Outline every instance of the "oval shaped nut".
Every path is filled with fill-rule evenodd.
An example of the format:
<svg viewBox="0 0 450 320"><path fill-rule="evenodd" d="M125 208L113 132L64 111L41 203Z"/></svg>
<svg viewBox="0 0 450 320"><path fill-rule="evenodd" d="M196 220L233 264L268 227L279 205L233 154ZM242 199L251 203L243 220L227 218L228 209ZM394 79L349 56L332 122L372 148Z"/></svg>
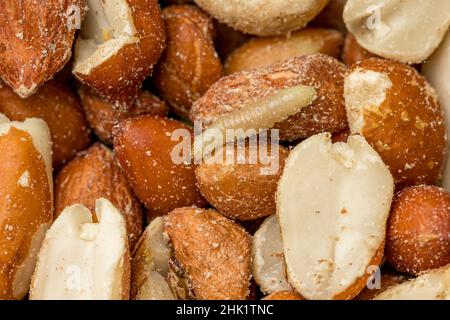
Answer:
<svg viewBox="0 0 450 320"><path fill-rule="evenodd" d="M53 168L58 169L78 152L88 147L91 142L90 131L77 97L69 88L54 81L49 81L40 88L35 94L28 98L24 99L20 98L11 90L7 87L0 84L0 113L2 113L12 120L19 121L34 117L43 119L49 127L51 133L53 145Z"/></svg>
<svg viewBox="0 0 450 320"><path fill-rule="evenodd" d="M82 205L73 205L66 208L55 221L47 233L39 253L39 257L33 277L30 293L30 300L111 300L128 299L130 287L130 255L127 240L125 222L121 213L108 200L100 198L96 201L94 213ZM93 219L94 215L98 220L97 222Z"/></svg>
<svg viewBox="0 0 450 320"><path fill-rule="evenodd" d="M283 246L280 228L276 215L271 215L265 219L261 226L254 234L252 248L252 266L253 276L261 291L266 294L275 294L279 292L291 291L292 289L287 280L286 269L284 258Z"/></svg>
<svg viewBox="0 0 450 320"><path fill-rule="evenodd" d="M270 98L282 90L302 85L312 87L315 91L316 99L308 105L299 109L300 111L277 123L272 127L280 130L280 139L290 141L308 137L314 134L325 131L339 131L345 129L347 124L343 99L343 76L346 68L340 62L333 58L322 54L315 54L292 58L282 63L276 64L268 67L246 72L241 72L224 77L215 83L192 107L190 117L192 121L201 121L206 128L225 116L259 103Z"/></svg>
<svg viewBox="0 0 450 320"><path fill-rule="evenodd" d="M353 34L347 33L344 44L342 54L342 60L346 66L350 66L360 61L374 57L377 55L371 53L359 45L356 39Z"/></svg>
<svg viewBox="0 0 450 320"><path fill-rule="evenodd" d="M278 291L264 297L262 300L305 300L301 295L294 291Z"/></svg>
<svg viewBox="0 0 450 320"><path fill-rule="evenodd" d="M340 53L343 42L343 37L341 33L332 29L309 28L297 31L289 35L273 37L253 38L245 43L230 54L226 60L225 65L225 73L228 74L246 70L251 70L267 66L287 60L293 57L307 54L322 53L338 58Z"/></svg>
<svg viewBox="0 0 450 320"><path fill-rule="evenodd" d="M95 212L95 206L97 198L105 198L112 202L115 207L120 211L126 222L127 232L131 250L141 235L143 227L143 218L141 206L131 189L125 176L118 165L110 149L99 143L95 143L92 147L80 154L66 165L59 173L56 178L55 189L55 213L57 217L66 207L75 204L81 204L87 207L91 212Z"/></svg>
<svg viewBox="0 0 450 320"><path fill-rule="evenodd" d="M222 64L215 50L213 42L214 28L211 18L197 7L192 5L173 5L163 9L163 16L165 20L167 29L167 47L154 75L154 82L164 100L172 107L174 112L183 117L187 118L192 104L206 92L210 86L222 76Z"/></svg>
<svg viewBox="0 0 450 320"><path fill-rule="evenodd" d="M176 262L183 271L188 281L191 297L198 299L246 299L249 294L249 290L251 274L251 236L240 226L234 222L224 217L214 210L206 210L194 208L181 208L173 211L164 217L164 227L170 239Z"/></svg>
<svg viewBox="0 0 450 320"><path fill-rule="evenodd" d="M429 57L438 46L447 32L450 22L450 1L409 1L395 0L391 1L373 0L349 0L346 4L343 15L345 24L350 32L354 34L360 45L369 51L382 57L392 59L411 64L420 63Z"/></svg>
<svg viewBox="0 0 450 320"><path fill-rule="evenodd" d="M311 20L326 6L329 0L306 0L300 1L280 0L276 1L268 0L249 1L231 0L195 0L195 3L219 21L233 28L246 33L261 36L266 36L286 34L291 31L303 28Z"/></svg>
<svg viewBox="0 0 450 320"><path fill-rule="evenodd" d="M379 156L361 136L350 136L347 143L331 144L330 134L318 134L304 141L292 150L286 162L284 171L278 187L277 204L277 213L280 225L289 283L306 299L350 299L356 296L364 287L369 276L370 267L379 265L383 255L386 227L394 186L392 175Z"/></svg>
<svg viewBox="0 0 450 320"><path fill-rule="evenodd" d="M389 261L398 271L413 274L417 274L424 271L441 267L450 263L450 193L443 189L433 186L425 186L423 185L404 189L397 195L392 207L388 224L386 246L386 255Z"/></svg>
<svg viewBox="0 0 450 320"><path fill-rule="evenodd" d="M0 257L0 299L23 299L28 292L32 275L41 243L53 219L53 186L51 156L51 142L49 129L43 120L37 119L28 119L22 122L10 122L7 118L0 114L0 150L2 157L0 164L0 248L2 253Z"/></svg>
<svg viewBox="0 0 450 320"><path fill-rule="evenodd" d="M82 87L79 91L82 105L86 114L86 117L91 127L99 138L104 142L111 145L113 141L112 131L114 126L122 120L132 117L148 114L162 116L166 116L169 110L167 105L161 99L149 92L143 90L139 91L137 98L130 109L126 112L117 108L112 104L101 98L86 87Z"/></svg>
<svg viewBox="0 0 450 320"><path fill-rule="evenodd" d="M444 118L435 91L415 69L397 62L374 58L370 58L355 65L346 73L344 93L348 119L351 132L363 135L379 154L383 160L390 169L395 181L400 187L417 184L435 184L440 177L443 163L446 143Z"/></svg>
<svg viewBox="0 0 450 320"><path fill-rule="evenodd" d="M0 13L0 20L3 26L0 31L0 76L21 98L26 98L32 95L46 81L53 78L56 73L62 69L71 56L71 50L75 34L84 16L86 9L86 0L70 0L66 1L50 0L44 2L28 1L20 4L15 0L4 0L2 4L2 9Z"/></svg>
<svg viewBox="0 0 450 320"><path fill-rule="evenodd" d="M447 36L440 46L430 58L423 64L422 69L423 74L425 75L427 79L436 90L439 97L439 101L444 112L446 127L447 137L450 137L450 58L449 60L450 52L450 32L448 32ZM443 186L449 190L450 190L450 161L447 160L444 167L443 178ZM449 147L449 140L447 140L447 147Z"/></svg>
<svg viewBox="0 0 450 320"><path fill-rule="evenodd" d="M249 142L241 146L233 144L217 150L215 156L207 159L195 169L195 173L201 193L219 212L229 218L241 220L253 220L270 215L276 210L275 197L277 187L284 163L289 153L284 147L274 144L267 144L263 147L261 143L257 145Z"/></svg>
<svg viewBox="0 0 450 320"><path fill-rule="evenodd" d="M374 300L450 300L450 292L449 288L450 282L450 265L447 266L437 269L429 271L418 276L418 277L393 287L383 292L375 297Z"/></svg>
<svg viewBox="0 0 450 320"><path fill-rule="evenodd" d="M133 254L131 266L131 299L136 300L171 300L175 299L173 294L166 279L169 267L170 251L167 237L164 235L163 218L158 216L147 226L139 241Z"/></svg>
<svg viewBox="0 0 450 320"><path fill-rule="evenodd" d="M99 95L117 106L127 109L131 107L143 82L151 73L155 65L161 56L165 46L165 28L158 2L154 0L126 0L108 1L86 0L89 9L86 18L83 22L80 34L75 45L73 73L82 83L90 87Z"/></svg>
<svg viewBox="0 0 450 320"><path fill-rule="evenodd" d="M122 121L115 127L114 150L118 160L133 190L139 199L149 210L148 216L152 216L152 213L163 215L178 207L194 205L203 206L207 204L197 188L194 167L191 163L190 158L186 159L185 148L191 149L192 129L178 121L154 116L141 116Z"/></svg>

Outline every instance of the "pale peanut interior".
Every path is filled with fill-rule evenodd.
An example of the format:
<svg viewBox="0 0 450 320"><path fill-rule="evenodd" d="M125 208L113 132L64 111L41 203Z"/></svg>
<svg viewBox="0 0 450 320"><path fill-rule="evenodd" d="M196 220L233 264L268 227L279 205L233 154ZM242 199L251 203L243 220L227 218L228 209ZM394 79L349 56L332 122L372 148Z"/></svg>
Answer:
<svg viewBox="0 0 450 320"><path fill-rule="evenodd" d="M256 233L254 234L252 248L252 264L253 276L256 282L260 287L262 292L266 294L287 290L292 290L287 281L286 271L286 267L284 262L283 247L281 236L280 227L276 215L271 215L264 221Z"/></svg>
<svg viewBox="0 0 450 320"><path fill-rule="evenodd" d="M140 300L173 300L175 298L166 280L169 265L170 251L168 241L164 235L163 220L161 217L157 217L148 225L139 242L133 257L132 266L133 273L132 286L136 286L137 294L133 299Z"/></svg>
<svg viewBox="0 0 450 320"><path fill-rule="evenodd" d="M450 24L450 1L414 1L392 0L388 1L378 0L349 0L345 7L343 18L349 31L354 34L359 44L371 52L386 58L394 59L406 63L419 63L429 57L442 40Z"/></svg>
<svg viewBox="0 0 450 320"><path fill-rule="evenodd" d="M435 270L429 271L411 280L388 289L374 298L374 300L450 300L450 265Z"/></svg>
<svg viewBox="0 0 450 320"><path fill-rule="evenodd" d="M119 211L107 199L98 199L96 203L96 215L99 220L98 224L93 222L91 212L85 207L81 205L74 205L66 208L55 221L47 233L38 257L38 261L33 278L30 294L30 299L40 300L65 299L93 299L97 300L110 299L121 299L124 293L129 288L122 288L123 282L127 243L125 223Z"/></svg>
<svg viewBox="0 0 450 320"><path fill-rule="evenodd" d="M357 280L365 275L370 262L384 241L386 224L393 194L393 179L388 169L377 154L361 136L350 136L347 144L341 143L331 144L330 134L318 134L304 141L292 150L287 162L279 185L277 199L277 212L280 224L289 283L303 296L308 299L331 299L351 287Z"/></svg>
<svg viewBox="0 0 450 320"><path fill-rule="evenodd" d="M89 74L92 69L107 60L127 44L133 41L136 31L130 6L125 0L110 0L106 1L90 0L86 0L89 8L86 18L82 24L81 35L77 41L75 51L74 71L83 74Z"/></svg>

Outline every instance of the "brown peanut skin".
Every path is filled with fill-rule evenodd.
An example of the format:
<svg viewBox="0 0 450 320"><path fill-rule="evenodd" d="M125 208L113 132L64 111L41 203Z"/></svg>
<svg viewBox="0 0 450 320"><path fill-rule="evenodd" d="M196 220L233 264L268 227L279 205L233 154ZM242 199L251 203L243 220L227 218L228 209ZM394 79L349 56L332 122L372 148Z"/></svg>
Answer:
<svg viewBox="0 0 450 320"><path fill-rule="evenodd" d="M187 118L192 104L206 92L210 86L222 76L222 65L213 45L214 26L210 17L197 7L190 5L173 5L163 9L163 15L166 23L167 33L167 47L155 71L154 82L164 100L172 107L174 112L182 117Z"/></svg>
<svg viewBox="0 0 450 320"><path fill-rule="evenodd" d="M91 137L89 127L77 96L69 87L52 80L44 84L35 94L28 98L23 99L18 96L9 88L0 84L0 111L10 119L16 121L22 121L28 118L34 117L43 119L49 127L51 133L53 145L53 166L57 171L78 152L88 147L91 143Z"/></svg>
<svg viewBox="0 0 450 320"><path fill-rule="evenodd" d="M422 185L407 188L398 193L393 203L388 223L386 249L386 255L389 261L398 271L416 275L423 271L438 268L450 263L450 193L444 189L434 186L428 186Z"/></svg>
<svg viewBox="0 0 450 320"><path fill-rule="evenodd" d="M290 151L279 145L279 152L269 159L278 163L278 169L274 168L274 172L270 172L270 174L263 174L261 170L268 167L267 163L262 165L260 156L257 163L250 163L250 154L259 154L260 150L258 146L245 144L245 163L237 163L237 157L238 151L236 146L233 147L234 159L233 164L221 163L209 163L205 162L201 164L196 168L195 172L201 193L208 201L213 206L222 214L231 219L244 220L253 220L267 216L276 212L275 196L279 180L284 167L284 163ZM268 144L267 157L269 157L272 151L273 145Z"/></svg>
<svg viewBox="0 0 450 320"><path fill-rule="evenodd" d="M2 158L0 165L0 248L2 253L0 257L0 299L22 299L27 292L20 292L20 296L16 296L13 289L14 281L19 268L30 254L33 237L43 224L51 224L53 217L53 203L51 187L42 155L38 152L34 146L32 138L28 133L12 127L7 134L0 136L0 151ZM28 187L20 186L17 181L26 170L28 174Z"/></svg>
<svg viewBox="0 0 450 320"><path fill-rule="evenodd" d="M86 75L74 71L74 74L78 80L92 89L100 96L123 110L128 110L133 104L142 85L144 80L151 74L155 65L160 58L165 47L165 43L166 35L164 22L161 15L161 10L156 0L127 0L132 12L134 25L137 31L138 40L124 46L113 56L101 64L92 69L90 73Z"/></svg>
<svg viewBox="0 0 450 320"><path fill-rule="evenodd" d="M192 294L195 299L229 299L246 300L250 292L251 264L251 236L238 224L224 217L214 210L206 210L191 207L176 209L164 217L164 227L171 241L176 260L183 270L192 287Z"/></svg>
<svg viewBox="0 0 450 320"><path fill-rule="evenodd" d="M136 195L149 211L148 216L163 215L178 207L194 205L203 206L207 204L198 189L194 173L194 165L187 163L176 164L172 159L172 151L179 141L171 141L171 134L178 129L182 129L191 134L192 130L181 122L156 116L142 116L121 121L114 129L114 151L127 178Z"/></svg>
<svg viewBox="0 0 450 320"><path fill-rule="evenodd" d="M241 109L247 105L263 100L283 89L301 85L310 86L315 88L317 96L314 102L282 121L275 124L274 128L280 130L280 139L284 141L293 141L306 138L315 134L323 132L339 132L348 126L343 96L343 86L345 66L335 58L322 54L311 54L290 59L267 67L249 71L243 71L223 77L214 84L210 88L200 99L195 102L190 112L190 120L195 121L201 121L205 128L222 116Z"/></svg>
<svg viewBox="0 0 450 320"><path fill-rule="evenodd" d="M83 107L85 111L87 120L94 131L99 138L108 145L112 145L113 141L112 131L114 126L124 119L146 114L166 116L169 110L165 102L161 100L150 92L142 90L139 92L137 98L130 109L126 112L114 107L114 105L101 98L87 88L80 88L79 93Z"/></svg>

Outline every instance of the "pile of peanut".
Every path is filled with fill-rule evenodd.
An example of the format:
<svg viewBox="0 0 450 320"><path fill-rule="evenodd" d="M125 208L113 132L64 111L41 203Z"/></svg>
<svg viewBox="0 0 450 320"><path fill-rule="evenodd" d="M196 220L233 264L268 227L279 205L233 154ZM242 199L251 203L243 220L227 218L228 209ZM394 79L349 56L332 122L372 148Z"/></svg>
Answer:
<svg viewBox="0 0 450 320"><path fill-rule="evenodd" d="M0 299L132 299L136 300L187 299L231 299L302 300L325 299L450 299L450 164L447 160L450 125L450 1L314 0L69 0L27 1L5 0L0 13Z"/></svg>

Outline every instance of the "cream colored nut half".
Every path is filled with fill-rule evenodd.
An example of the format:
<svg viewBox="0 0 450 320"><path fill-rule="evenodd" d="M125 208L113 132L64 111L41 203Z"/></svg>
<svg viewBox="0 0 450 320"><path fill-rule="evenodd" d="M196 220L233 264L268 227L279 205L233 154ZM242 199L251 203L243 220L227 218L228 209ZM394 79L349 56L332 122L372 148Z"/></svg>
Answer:
<svg viewBox="0 0 450 320"><path fill-rule="evenodd" d="M420 275L416 278L390 288L374 298L374 300L450 300L450 264L444 267L426 272Z"/></svg>
<svg viewBox="0 0 450 320"><path fill-rule="evenodd" d="M286 268L284 260L282 239L281 238L280 227L276 215L272 215L264 220L260 227L254 235L252 247L252 265L253 277L263 293L268 294L280 291L288 291L292 290L287 281Z"/></svg>
<svg viewBox="0 0 450 320"><path fill-rule="evenodd" d="M423 73L438 93L439 101L443 110L445 118L447 138L450 138L450 32L448 32L446 37L438 49L423 66L422 69ZM450 161L447 161L444 167L443 178L443 186L448 190L450 190ZM448 149L450 141L449 139L447 139L447 150ZM447 151L447 156L450 153Z"/></svg>
<svg viewBox="0 0 450 320"><path fill-rule="evenodd" d="M157 217L147 226L139 241L133 254L132 267L132 298L138 300L173 300L175 298L166 280L169 266L170 252L168 240L164 233L163 221L162 217Z"/></svg>
<svg viewBox="0 0 450 320"><path fill-rule="evenodd" d="M122 215L108 200L101 198L96 201L95 213L98 219L98 223L93 221L91 212L85 207L77 204L67 207L55 221L47 233L38 257L38 262L33 277L30 294L30 300L46 300L61 299L68 300L77 299L98 300L121 299L128 296L129 287L126 280L129 276L129 256L125 223Z"/></svg>
<svg viewBox="0 0 450 320"><path fill-rule="evenodd" d="M331 299L346 292L356 282L365 276L372 260L384 242L386 225L394 190L393 178L388 169L379 156L360 135L350 136L347 143L338 143L332 144L330 134L326 133L313 136L304 141L291 151L278 187L277 206L289 283L306 299Z"/></svg>
<svg viewBox="0 0 450 320"><path fill-rule="evenodd" d="M395 0L348 0L344 10L343 18L348 29L356 38L359 44L369 51L380 56L411 64L420 63L429 57L439 45L448 29L450 24L450 1L416 0L411 1Z"/></svg>

